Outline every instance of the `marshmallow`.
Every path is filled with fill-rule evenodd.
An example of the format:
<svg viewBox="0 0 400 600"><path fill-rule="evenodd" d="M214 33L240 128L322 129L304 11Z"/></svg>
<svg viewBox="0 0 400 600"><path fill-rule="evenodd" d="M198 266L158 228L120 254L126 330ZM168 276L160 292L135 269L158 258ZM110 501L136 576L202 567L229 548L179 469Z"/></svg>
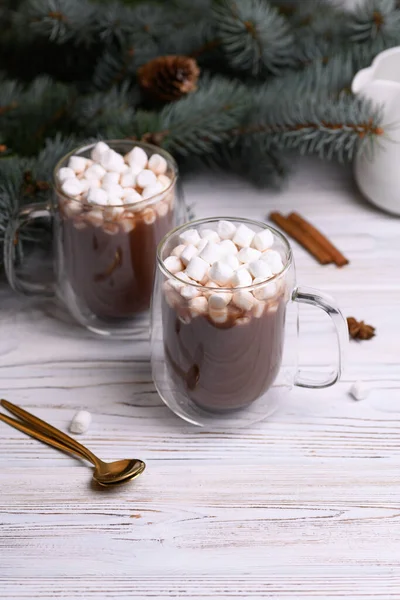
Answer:
<svg viewBox="0 0 400 600"><path fill-rule="evenodd" d="M278 274L283 270L284 266L282 259L280 255L277 251L273 250L268 250L262 254L261 259L267 263L270 267L273 274Z"/></svg>
<svg viewBox="0 0 400 600"><path fill-rule="evenodd" d="M211 229L204 229L199 232L201 238L216 243L220 242L220 238L217 232Z"/></svg>
<svg viewBox="0 0 400 600"><path fill-rule="evenodd" d="M133 171L128 170L128 171L122 174L120 178L120 185L124 188L134 188L136 184L136 176L131 172Z"/></svg>
<svg viewBox="0 0 400 600"><path fill-rule="evenodd" d="M186 268L186 272L188 276L198 282L202 281L208 272L209 268L209 264L198 256L194 256L190 261Z"/></svg>
<svg viewBox="0 0 400 600"><path fill-rule="evenodd" d="M143 149L138 146L136 146L125 156L125 160L131 167L134 166L134 170L138 169L142 171L146 167L148 162L148 158L146 153Z"/></svg>
<svg viewBox="0 0 400 600"><path fill-rule="evenodd" d="M59 170L57 174L58 180L62 183L68 179L74 179L75 177L75 173L71 168L67 167L64 167Z"/></svg>
<svg viewBox="0 0 400 600"><path fill-rule="evenodd" d="M177 246L172 250L171 255L180 258L181 256L183 251L187 246L183 244L181 244Z"/></svg>
<svg viewBox="0 0 400 600"><path fill-rule="evenodd" d="M79 214L82 212L82 207L80 203L81 202L70 200L72 201L66 202L63 205L63 210L65 214L69 217Z"/></svg>
<svg viewBox="0 0 400 600"><path fill-rule="evenodd" d="M150 197L156 196L161 193L162 193L163 189L160 183L156 181L155 183L147 186L143 189L142 193L142 197L145 199L152 198Z"/></svg>
<svg viewBox="0 0 400 600"><path fill-rule="evenodd" d="M197 316L205 314L208 312L208 304L207 299L203 296L198 296L198 297L191 299L188 304L191 315L194 319Z"/></svg>
<svg viewBox="0 0 400 600"><path fill-rule="evenodd" d="M248 286L252 284L252 277L248 270L244 267L242 267L234 273L231 282L234 288L235 287L244 287Z"/></svg>
<svg viewBox="0 0 400 600"><path fill-rule="evenodd" d="M167 189L171 185L172 181L168 176L164 175L159 175L158 178L158 182L162 184L163 190Z"/></svg>
<svg viewBox="0 0 400 600"><path fill-rule="evenodd" d="M249 263L258 260L261 256L261 252L253 248L247 247L240 250L237 257L241 263Z"/></svg>
<svg viewBox="0 0 400 600"><path fill-rule="evenodd" d="M145 188L149 186L154 184L159 183L159 184L161 188L161 183L157 182L157 178L155 174L151 170L147 169L143 169L136 177L136 185L140 187L141 188Z"/></svg>
<svg viewBox="0 0 400 600"><path fill-rule="evenodd" d="M103 231L109 235L115 235L119 233L119 227L117 224L113 223L106 222L103 226Z"/></svg>
<svg viewBox="0 0 400 600"><path fill-rule="evenodd" d="M367 384L360 380L359 380L352 384L350 388L349 392L355 400L362 400L366 399L369 394L370 390L370 389Z"/></svg>
<svg viewBox="0 0 400 600"><path fill-rule="evenodd" d="M83 195L84 194L86 194L92 186L92 182L89 180L83 178L79 180L81 185Z"/></svg>
<svg viewBox="0 0 400 600"><path fill-rule="evenodd" d="M210 279L214 281L220 285L223 286L227 284L231 281L234 271L229 265L221 261L216 261L212 266L209 272Z"/></svg>
<svg viewBox="0 0 400 600"><path fill-rule="evenodd" d="M148 161L148 168L152 170L156 175L162 175L166 173L167 169L167 162L164 157L163 157L157 153L152 155Z"/></svg>
<svg viewBox="0 0 400 600"><path fill-rule="evenodd" d="M171 285L174 284L178 284L181 288L183 284L183 282L190 283L195 283L194 280L189 277L185 271L180 271L176 273L175 272L175 277L179 279L181 281L179 282L175 282L177 281L172 282L171 280Z"/></svg>
<svg viewBox="0 0 400 600"><path fill-rule="evenodd" d="M123 188L120 185L113 183L104 184L103 180L102 187L108 194L110 199L110 203L113 203L114 199L116 198L120 199L123 192Z"/></svg>
<svg viewBox="0 0 400 600"><path fill-rule="evenodd" d="M123 218L120 223L122 229L125 233L129 233L135 228L136 224L134 215L130 213L125 212Z"/></svg>
<svg viewBox="0 0 400 600"><path fill-rule="evenodd" d="M225 323L228 319L228 312L226 308L225 309L219 310L215 310L209 309L209 314L211 319L214 323L221 324Z"/></svg>
<svg viewBox="0 0 400 600"><path fill-rule="evenodd" d="M74 178L72 179L68 179L63 182L61 186L61 189L66 195L71 196L79 196L83 191L83 187L79 179Z"/></svg>
<svg viewBox="0 0 400 600"><path fill-rule="evenodd" d="M103 223L103 211L99 209L93 209L88 212L85 216L86 220L87 221L94 226L97 227L101 226Z"/></svg>
<svg viewBox="0 0 400 600"><path fill-rule="evenodd" d="M104 176L102 180L102 187L106 190L105 185L119 184L120 178L120 174L115 172L107 172Z"/></svg>
<svg viewBox="0 0 400 600"><path fill-rule="evenodd" d="M238 250L235 244L230 240L223 240L220 244L221 251L223 256L231 254L233 255L238 254Z"/></svg>
<svg viewBox="0 0 400 600"><path fill-rule="evenodd" d="M87 224L83 221L79 220L75 220L74 223L74 227L79 230L85 229L87 226Z"/></svg>
<svg viewBox="0 0 400 600"><path fill-rule="evenodd" d="M234 270L235 270L239 269L240 265L239 261L236 256L232 254L227 254L229 255L224 256L221 260L227 264Z"/></svg>
<svg viewBox="0 0 400 600"><path fill-rule="evenodd" d="M124 199L126 205L131 204L138 203L136 202L140 202L144 199L142 197L136 190L132 189L126 194L123 193L121 197L122 198Z"/></svg>
<svg viewBox="0 0 400 600"><path fill-rule="evenodd" d="M109 198L110 208L107 208L106 210L110 219L115 220L113 219L117 219L123 215L124 213L123 203L121 199L117 197L112 197L114 198Z"/></svg>
<svg viewBox="0 0 400 600"><path fill-rule="evenodd" d="M200 290L196 287L192 285L184 285L180 290L180 292L181 296L188 300L195 298L201 295L201 294Z"/></svg>
<svg viewBox="0 0 400 600"><path fill-rule="evenodd" d="M208 244L208 240L206 239L200 239L200 240L196 245L199 254L207 245Z"/></svg>
<svg viewBox="0 0 400 600"><path fill-rule="evenodd" d="M154 210L150 208L148 208L141 213L142 214L143 222L148 225L150 225L154 223L156 219L156 214Z"/></svg>
<svg viewBox="0 0 400 600"><path fill-rule="evenodd" d="M245 291L240 291L233 294L232 302L239 308L246 311L250 311L252 309L254 302L254 298L251 292Z"/></svg>
<svg viewBox="0 0 400 600"><path fill-rule="evenodd" d="M260 260L253 261L249 265L249 270L254 278L262 278L266 280L272 277L272 272L268 264L264 261Z"/></svg>
<svg viewBox="0 0 400 600"><path fill-rule="evenodd" d="M240 224L235 233L232 240L236 245L242 248L245 248L250 246L255 235L255 232L244 224Z"/></svg>
<svg viewBox="0 0 400 600"><path fill-rule="evenodd" d="M214 290L219 287L216 283L212 281L208 281L204 286L206 288L211 288ZM206 298L208 298L215 292L213 291L205 291L204 289L203 293Z"/></svg>
<svg viewBox="0 0 400 600"><path fill-rule="evenodd" d="M261 318L261 317L264 313L265 307L265 303L261 301L257 301L254 306L253 309L253 315L257 318Z"/></svg>
<svg viewBox="0 0 400 600"><path fill-rule="evenodd" d="M213 293L208 297L208 302L210 309L215 310L222 310L231 302L232 298L232 294L228 292Z"/></svg>
<svg viewBox="0 0 400 600"><path fill-rule="evenodd" d="M268 229L264 229L256 234L253 239L252 244L253 247L262 252L271 247L274 242L274 238L272 232Z"/></svg>
<svg viewBox="0 0 400 600"><path fill-rule="evenodd" d="M102 189L93 187L91 187L88 192L87 197L87 201L92 204L96 204L100 205L105 206L108 204L108 195L106 191Z"/></svg>
<svg viewBox="0 0 400 600"><path fill-rule="evenodd" d="M86 179L93 180L99 180L103 178L106 173L106 170L99 164L94 164L91 166L85 171L84 176Z"/></svg>
<svg viewBox="0 0 400 600"><path fill-rule="evenodd" d="M70 432L77 434L81 434L86 432L89 429L92 419L91 413L87 411L78 411L74 416L69 426Z"/></svg>
<svg viewBox="0 0 400 600"><path fill-rule="evenodd" d="M169 206L167 202L161 201L162 202L158 202L155 206L155 209L157 213L160 217L165 217L167 214L169 210Z"/></svg>
<svg viewBox="0 0 400 600"><path fill-rule="evenodd" d="M251 322L249 317L242 317L237 319L236 318L235 325L241 326L246 325Z"/></svg>
<svg viewBox="0 0 400 600"><path fill-rule="evenodd" d="M256 277L253 282L253 284L266 283L262 286L253 290L253 294L256 299L261 300L267 300L275 296L277 292L277 287L275 282L265 283L265 278L263 277Z"/></svg>
<svg viewBox="0 0 400 600"><path fill-rule="evenodd" d="M192 244L196 246L200 240L201 239L197 230L195 229L187 229L179 235L179 240L181 244Z"/></svg>
<svg viewBox="0 0 400 600"><path fill-rule="evenodd" d="M71 156L68 163L68 167L74 171L77 174L83 173L88 165L87 164L87 159L81 156Z"/></svg>
<svg viewBox="0 0 400 600"><path fill-rule="evenodd" d="M122 156L117 152L111 149L102 153L101 157L99 162L103 168L107 171L115 172L120 173L124 171L125 167L124 160Z"/></svg>
<svg viewBox="0 0 400 600"><path fill-rule="evenodd" d="M178 257L172 256L168 256L164 261L164 265L167 270L171 273L174 274L179 272L183 270L183 265L181 261Z"/></svg>
<svg viewBox="0 0 400 600"><path fill-rule="evenodd" d="M217 231L218 234L221 240L231 240L235 234L236 232L236 226L231 222L222 220L218 222Z"/></svg>
<svg viewBox="0 0 400 600"><path fill-rule="evenodd" d="M110 150L110 147L105 143L101 141L94 146L94 147L91 152L91 156L92 160L96 162L100 162L102 154L105 152Z"/></svg>
<svg viewBox="0 0 400 600"><path fill-rule="evenodd" d="M201 258L211 265L213 264L221 258L221 254L219 244L215 243L209 240L206 245L203 249L199 254L200 258Z"/></svg>
<svg viewBox="0 0 400 600"><path fill-rule="evenodd" d="M193 257L198 255L198 251L196 247L194 245L190 244L186 246L185 246L179 257L185 266L187 266L190 261Z"/></svg>

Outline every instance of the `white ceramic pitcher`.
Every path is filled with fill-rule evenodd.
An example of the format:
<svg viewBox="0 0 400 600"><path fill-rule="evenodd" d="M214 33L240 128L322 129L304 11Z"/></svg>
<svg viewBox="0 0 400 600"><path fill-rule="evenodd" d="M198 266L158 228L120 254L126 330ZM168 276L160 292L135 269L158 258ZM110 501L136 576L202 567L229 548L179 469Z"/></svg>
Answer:
<svg viewBox="0 0 400 600"><path fill-rule="evenodd" d="M376 56L371 66L358 72L352 82L352 90L354 94L361 94L383 108L383 126L385 133L374 144L372 152L357 153L354 163L355 178L361 191L372 203L389 212L400 215L400 46L382 52Z"/></svg>

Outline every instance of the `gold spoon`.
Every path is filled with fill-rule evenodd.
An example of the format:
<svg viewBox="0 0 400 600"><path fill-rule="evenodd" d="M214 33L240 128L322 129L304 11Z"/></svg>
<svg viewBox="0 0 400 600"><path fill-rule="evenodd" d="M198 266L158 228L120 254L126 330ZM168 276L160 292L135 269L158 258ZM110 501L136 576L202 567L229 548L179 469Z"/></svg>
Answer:
<svg viewBox="0 0 400 600"><path fill-rule="evenodd" d="M76 454L92 463L95 468L93 475L93 479L102 486L114 485L126 482L139 476L144 470L146 465L143 461L136 459L127 459L109 463L103 462L84 446L66 434L42 420L21 408L3 399L1 399L0 404L10 412L18 417L22 420L34 426L30 427L21 422L0 413L0 420L36 439L66 452Z"/></svg>

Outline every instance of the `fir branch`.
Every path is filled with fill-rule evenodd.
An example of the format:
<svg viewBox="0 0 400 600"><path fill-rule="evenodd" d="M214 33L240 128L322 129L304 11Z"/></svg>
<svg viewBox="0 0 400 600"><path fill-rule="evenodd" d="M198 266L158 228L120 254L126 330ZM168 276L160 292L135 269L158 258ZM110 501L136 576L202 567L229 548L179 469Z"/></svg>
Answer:
<svg viewBox="0 0 400 600"><path fill-rule="evenodd" d="M386 48L396 45L400 43L400 11L397 6L395 0L365 0L364 4L359 4L350 15L347 22L346 31L351 41L358 43L373 43L375 52L377 53Z"/></svg>
<svg viewBox="0 0 400 600"><path fill-rule="evenodd" d="M227 59L232 67L256 75L265 69L273 73L284 67L293 64L293 36L285 19L265 0L242 0L238 2L234 0L222 0L215 8L216 25Z"/></svg>
<svg viewBox="0 0 400 600"><path fill-rule="evenodd" d="M204 77L195 93L163 108L158 119L154 119L154 125L159 129L147 132L157 136L162 146L179 155L185 156L189 154L204 154L213 150L214 145L227 140L232 129L238 127L246 111L248 99L246 89L237 83L218 77Z"/></svg>

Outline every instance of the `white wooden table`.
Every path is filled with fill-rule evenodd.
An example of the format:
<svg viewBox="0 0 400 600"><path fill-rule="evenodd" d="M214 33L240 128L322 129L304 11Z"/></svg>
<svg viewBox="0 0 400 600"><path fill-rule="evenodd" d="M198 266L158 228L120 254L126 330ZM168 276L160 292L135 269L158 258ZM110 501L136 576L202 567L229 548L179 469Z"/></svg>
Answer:
<svg viewBox="0 0 400 600"><path fill-rule="evenodd" d="M304 160L283 194L256 190L237 180L209 177L187 183L186 198L195 203L197 216L228 214L264 219L270 210L298 210L330 236L352 261L348 268L322 267L294 244L299 281L335 294L346 316L353 315L377 326L376 339L350 345L347 370L341 383L324 391L297 390L270 420L233 434L222 431L207 433L180 422L160 401L151 382L147 328L139 329L134 343L109 343L89 336L48 305L29 300L20 301L3 287L1 294L2 308L11 300L20 308L15 321L1 320L0 357L1 394L64 430L77 409L84 408L94 414L92 428L80 439L106 460L137 456L148 462L144 476L126 487L101 491L90 485L90 470L82 463L37 442L0 423L0 599L117 599L184 598L199 599L305 598L398 599L400 595L400 220L383 214L364 202L353 186L349 172L342 167ZM303 312L301 363L312 367L328 363L329 331L325 317L314 308ZM351 383L360 378L373 387L368 399L357 403L347 395Z"/></svg>

